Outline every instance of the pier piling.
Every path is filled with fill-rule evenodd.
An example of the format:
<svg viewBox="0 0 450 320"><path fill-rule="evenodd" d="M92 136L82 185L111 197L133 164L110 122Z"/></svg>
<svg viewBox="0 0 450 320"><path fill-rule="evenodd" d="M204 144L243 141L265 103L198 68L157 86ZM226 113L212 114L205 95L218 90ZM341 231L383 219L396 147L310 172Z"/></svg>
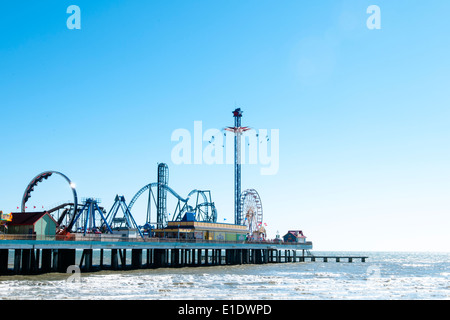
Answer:
<svg viewBox="0 0 450 320"><path fill-rule="evenodd" d="M8 266L9 250L7 249L0 249L0 274L6 274L8 270Z"/></svg>

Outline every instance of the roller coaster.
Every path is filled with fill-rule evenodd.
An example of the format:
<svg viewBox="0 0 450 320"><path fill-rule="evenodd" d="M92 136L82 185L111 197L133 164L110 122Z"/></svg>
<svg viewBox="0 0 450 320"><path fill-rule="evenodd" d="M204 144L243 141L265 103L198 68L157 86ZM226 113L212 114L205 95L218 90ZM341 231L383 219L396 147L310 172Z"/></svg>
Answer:
<svg viewBox="0 0 450 320"><path fill-rule="evenodd" d="M58 234L79 233L117 233L124 230L136 230L143 238L143 230L154 227L158 229L166 227L169 220L167 208L167 198L169 194L177 201L173 211L172 221L181 221L184 215L189 212L194 215L196 221L205 222L217 222L217 212L209 190L193 190L184 198L168 186L168 165L161 162L158 166L158 178L157 182L147 184L136 193L128 205L126 204L125 197L116 195L115 201L107 215L105 209L99 206L99 199L88 198L79 203L75 185L66 175L56 171L46 171L36 176L28 185L24 193L22 201L22 213L27 209L26 204L37 185L53 175L61 176L67 181L73 193L73 202L67 202L46 211L58 222ZM133 207L137 200L147 193L147 213L145 221L139 225L135 220L132 214ZM152 221L152 211L156 211L156 221Z"/></svg>

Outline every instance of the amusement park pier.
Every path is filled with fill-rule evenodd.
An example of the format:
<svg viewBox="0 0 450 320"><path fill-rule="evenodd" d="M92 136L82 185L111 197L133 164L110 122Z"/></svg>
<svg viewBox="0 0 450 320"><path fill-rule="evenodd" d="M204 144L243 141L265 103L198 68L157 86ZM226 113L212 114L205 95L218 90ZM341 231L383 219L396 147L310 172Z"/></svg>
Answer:
<svg viewBox="0 0 450 320"><path fill-rule="evenodd" d="M194 189L183 198L169 186L169 172L167 164L159 163L157 169L157 181L143 186L127 204L124 196L116 195L113 206L108 212L101 205L101 200L94 198L79 199L74 183L63 173L56 171L45 171L34 177L27 186L23 195L20 212L6 214L0 213L0 275L17 274L34 274L52 272L90 272L98 270L122 270L148 268L253 264L312 261L322 258L324 262L348 258L348 263L359 258L363 263L367 257L314 257L309 251L313 242L307 241L301 230L289 230L283 238L267 240L261 199L255 189L241 190L241 134L252 129L241 126L242 110L237 109L232 112L236 124L223 130L233 133L235 138L234 203L234 224L218 223L216 208L209 190ZM66 181L73 195L72 200L41 212L27 212L27 204L36 186L51 177L59 177ZM145 221L135 221L134 205L139 199L144 200L147 205ZM169 209L173 216L169 219L168 204L175 205Z"/></svg>

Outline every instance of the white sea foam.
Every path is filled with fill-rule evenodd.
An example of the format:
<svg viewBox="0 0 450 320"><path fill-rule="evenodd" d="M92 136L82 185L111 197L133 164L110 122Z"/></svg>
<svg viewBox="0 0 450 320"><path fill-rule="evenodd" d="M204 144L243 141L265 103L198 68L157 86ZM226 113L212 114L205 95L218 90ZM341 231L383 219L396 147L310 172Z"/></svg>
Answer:
<svg viewBox="0 0 450 320"><path fill-rule="evenodd" d="M279 264L231 266L140 270L121 272L104 271L88 274L81 274L80 282L67 282L67 274L50 274L34 276L9 276L0 278L0 290L2 299L450 299L450 253L438 254L426 253L422 254L394 253L364 253L370 257L366 263L356 262L351 263L343 262L287 263Z"/></svg>

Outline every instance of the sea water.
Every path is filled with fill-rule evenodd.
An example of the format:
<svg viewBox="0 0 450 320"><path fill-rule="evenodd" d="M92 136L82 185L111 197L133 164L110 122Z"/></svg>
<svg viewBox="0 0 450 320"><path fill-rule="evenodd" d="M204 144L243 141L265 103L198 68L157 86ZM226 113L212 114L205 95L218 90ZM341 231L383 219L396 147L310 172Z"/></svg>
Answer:
<svg viewBox="0 0 450 320"><path fill-rule="evenodd" d="M91 273L82 273L75 279L68 274L56 273L28 276L0 276L0 295L2 299L123 299L220 299L270 300L315 299L362 299L366 300L391 299L450 299L450 253L378 252L312 252L316 255L360 255L370 257L363 263L355 259L352 263L348 263L346 258L337 263L333 258L324 263L319 258L315 262L199 267L144 269L129 271L103 271Z"/></svg>

